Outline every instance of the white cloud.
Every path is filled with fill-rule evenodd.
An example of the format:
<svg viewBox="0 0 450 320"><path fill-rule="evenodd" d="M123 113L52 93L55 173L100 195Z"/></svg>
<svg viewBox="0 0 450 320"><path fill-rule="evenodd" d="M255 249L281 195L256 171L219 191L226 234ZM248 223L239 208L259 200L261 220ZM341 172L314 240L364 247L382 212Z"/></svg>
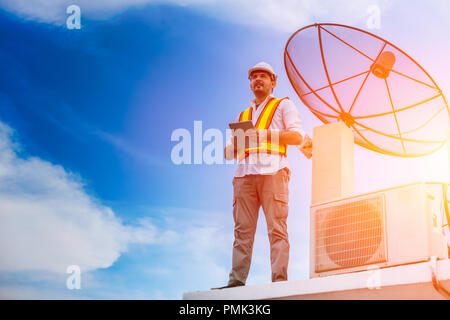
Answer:
<svg viewBox="0 0 450 320"><path fill-rule="evenodd" d="M17 142L14 130L0 121L0 256L0 272L3 277L9 274L12 278L7 281L9 285L0 285L0 299L9 298L22 298L65 297L64 288L60 288L58 281L66 276L66 270L69 265L79 265L83 274L83 286L86 281L85 277L93 270L110 267L132 244L163 246L167 252L184 255L187 259L178 266L168 265L163 261L155 261L146 266L148 277L163 277L184 274L186 266L202 275L208 286L226 284L232 244L232 219L229 213L225 213L179 208L155 208L149 211L149 216L155 216L167 227L161 228L157 227L154 218L145 217L137 220L130 224L124 224L109 207L101 204L99 200L86 192L82 177L68 171L63 167L36 157L22 157L19 152L21 144ZM24 280L23 285L16 282L18 274L33 274L32 281ZM38 291L40 282L57 285L46 293ZM94 289L101 292L104 284L100 284ZM70 293L67 298L74 298Z"/></svg>
<svg viewBox="0 0 450 320"><path fill-rule="evenodd" d="M0 286L0 298L29 298L58 297L77 298L71 294L66 294L58 279L65 279L67 266L75 264L80 266L83 273L83 294L90 296L94 291L100 297L109 297L104 282L97 283L93 280L86 280L87 271L111 266L131 244L138 244L163 246L166 253L172 257L180 256L180 263L175 265L171 259L165 260L146 261L143 257L143 266L138 268L149 282L153 278L170 278L183 282L186 276L197 280L185 284L182 290L189 291L209 288L226 284L231 265L231 257L233 241L233 227L231 205L228 212L216 212L212 210L198 210L183 208L146 208L147 217L137 220L131 225L126 225L118 219L110 208L101 204L98 199L86 193L81 177L69 172L62 167L35 157L27 158L21 157L17 151L21 144L13 141L14 133L12 129L0 121L0 256L0 271L3 277L10 272L12 277L6 285ZM253 262L248 284L270 282L270 262L266 228L261 216L253 257ZM39 291L39 283L54 283L54 288L44 292ZM21 276L22 284L16 282L18 274L32 274L31 283ZM153 220L157 219L166 228L158 228ZM141 295L132 289L128 294ZM175 297L181 297L181 290Z"/></svg>
<svg viewBox="0 0 450 320"><path fill-rule="evenodd" d="M198 268L203 274L208 276L212 279L215 279L226 282L229 270L226 269L227 266L220 264L220 260L227 256L230 251L231 253L231 238L232 228L226 230L217 223L209 223L199 227L192 227L188 229L185 235L186 251L190 253L194 261L198 262Z"/></svg>
<svg viewBox="0 0 450 320"><path fill-rule="evenodd" d="M94 197L85 192L81 178L77 175L66 171L63 167L35 157L25 158L18 156L17 152L19 145L13 142L13 130L0 121L0 256L0 271L21 271L36 270L65 273L68 265L79 265L83 272L95 269L109 267L132 243L149 244L171 243L178 236L172 231L160 232L148 218L139 220L135 225L124 225L109 207L104 206Z"/></svg>
<svg viewBox="0 0 450 320"><path fill-rule="evenodd" d="M349 24L365 24L368 6L376 4L382 10L386 10L390 5L388 0L363 0L355 1L349 4L348 0L325 0L321 1L313 0L223 0L99 0L95 1L87 0L79 0L75 3L80 7L82 18L87 17L93 19L106 19L127 9L140 7L155 4L168 4L191 8L219 19L233 23L261 27L266 27L285 32L292 32L304 25L324 20L338 21ZM27 19L60 25L64 25L67 18L66 9L74 1L64 0L3 0L0 7Z"/></svg>

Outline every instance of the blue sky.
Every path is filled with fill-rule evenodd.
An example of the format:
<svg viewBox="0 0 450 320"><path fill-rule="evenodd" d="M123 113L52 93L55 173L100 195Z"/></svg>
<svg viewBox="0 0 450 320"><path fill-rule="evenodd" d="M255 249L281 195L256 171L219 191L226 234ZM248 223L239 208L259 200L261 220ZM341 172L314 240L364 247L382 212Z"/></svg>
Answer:
<svg viewBox="0 0 450 320"><path fill-rule="evenodd" d="M280 76L275 95L291 97L299 109L305 130L310 134L319 121L304 107L289 84L283 65L283 49L290 35L302 26L318 21L343 23L367 29L367 6L376 2L381 9L381 28L372 31L413 53L444 89L449 86L447 56L449 45L444 41L449 24L445 16L446 2L437 1L425 8L419 1L413 2L359 1L345 7L341 3L300 1L296 2L250 1L239 4L235 1L135 1L91 4L81 0L81 30L67 30L65 9L72 1L29 1L23 3L6 0L0 6L0 198L1 229L0 298L180 299L183 292L225 285L231 264L233 224L231 208L233 165L174 165L169 157L174 144L169 138L175 129L184 128L193 133L194 121L201 120L204 128L224 129L252 99L246 74L249 67L262 60L271 63ZM382 156L357 147L355 151L357 176L355 191L362 192L422 179L447 180L448 170L444 151L427 158L408 160ZM290 279L308 278L311 163L293 148L289 159L292 167L289 230L291 244ZM261 214L255 241L254 256L248 284L270 282L269 246L264 218ZM66 267L73 264L81 267L81 290L67 290Z"/></svg>

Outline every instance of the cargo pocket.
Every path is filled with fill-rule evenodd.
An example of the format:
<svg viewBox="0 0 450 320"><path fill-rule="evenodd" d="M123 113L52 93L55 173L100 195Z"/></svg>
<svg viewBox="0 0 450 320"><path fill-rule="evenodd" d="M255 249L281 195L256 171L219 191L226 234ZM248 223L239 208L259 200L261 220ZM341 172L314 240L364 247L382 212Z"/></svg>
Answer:
<svg viewBox="0 0 450 320"><path fill-rule="evenodd" d="M237 208L236 189L236 178L233 178L232 182L233 186L233 196L232 203L233 219L236 223L236 214Z"/></svg>
<svg viewBox="0 0 450 320"><path fill-rule="evenodd" d="M286 167L282 169L283 175L286 183L289 183L290 179L291 173L289 169L289 168Z"/></svg>
<svg viewBox="0 0 450 320"><path fill-rule="evenodd" d="M233 204L232 209L233 215L233 219L236 223L236 214L237 210L236 203L236 199L237 198L233 197Z"/></svg>
<svg viewBox="0 0 450 320"><path fill-rule="evenodd" d="M280 218L286 218L288 215L289 206L288 208L289 194L287 193L274 193L274 199L275 213L275 217Z"/></svg>

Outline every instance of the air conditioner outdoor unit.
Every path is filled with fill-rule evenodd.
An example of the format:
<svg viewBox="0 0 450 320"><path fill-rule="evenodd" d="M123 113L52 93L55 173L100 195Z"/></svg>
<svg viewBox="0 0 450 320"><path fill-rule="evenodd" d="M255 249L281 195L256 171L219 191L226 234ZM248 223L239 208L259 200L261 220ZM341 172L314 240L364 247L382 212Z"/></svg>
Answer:
<svg viewBox="0 0 450 320"><path fill-rule="evenodd" d="M420 182L411 184L317 204L311 205L310 254L310 278L329 275L368 270L375 266L380 268L404 264L426 261L432 256L437 256L441 259L448 259L448 253L446 239L442 231L441 202L439 195L432 192L432 188L425 183Z"/></svg>

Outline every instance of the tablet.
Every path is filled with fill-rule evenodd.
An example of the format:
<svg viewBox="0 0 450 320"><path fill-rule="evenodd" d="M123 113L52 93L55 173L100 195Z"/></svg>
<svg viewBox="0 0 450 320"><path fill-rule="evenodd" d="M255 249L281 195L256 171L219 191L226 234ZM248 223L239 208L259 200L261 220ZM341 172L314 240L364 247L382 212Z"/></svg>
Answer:
<svg viewBox="0 0 450 320"><path fill-rule="evenodd" d="M250 120L246 121L243 121L235 123L230 123L229 125L230 129L234 130L239 129L243 129L241 130L245 131L249 129L254 129L254 126L252 121Z"/></svg>

